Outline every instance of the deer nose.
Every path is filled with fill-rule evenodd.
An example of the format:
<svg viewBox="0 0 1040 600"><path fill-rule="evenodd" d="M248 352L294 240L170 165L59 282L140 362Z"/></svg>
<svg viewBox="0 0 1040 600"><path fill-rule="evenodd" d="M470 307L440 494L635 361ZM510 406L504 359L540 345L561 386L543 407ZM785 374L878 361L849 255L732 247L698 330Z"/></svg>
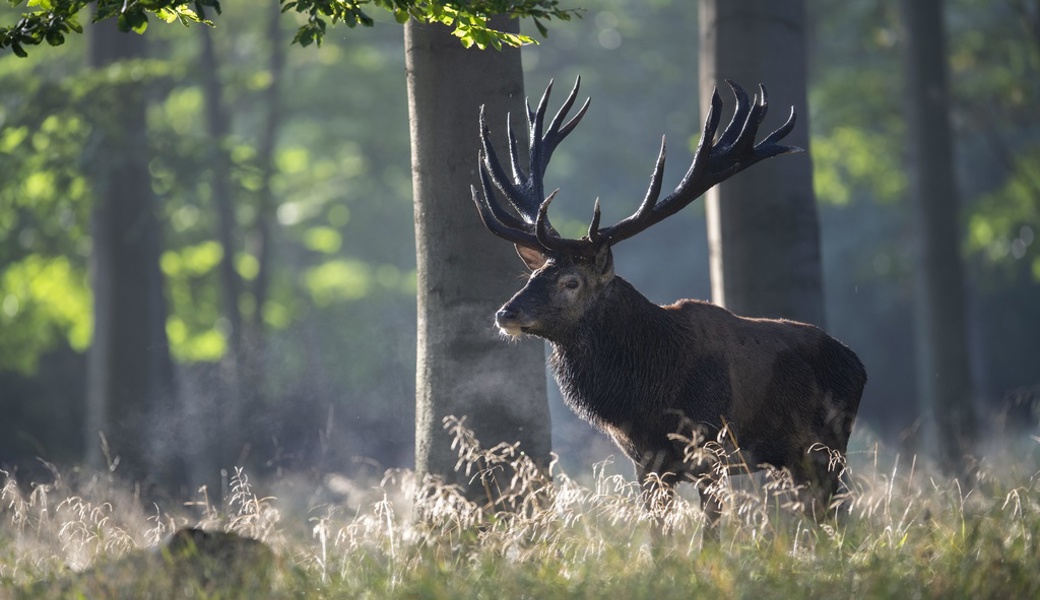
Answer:
<svg viewBox="0 0 1040 600"><path fill-rule="evenodd" d="M496 321L500 323L508 322L513 321L517 318L518 312L517 310L511 308L503 307L496 314Z"/></svg>

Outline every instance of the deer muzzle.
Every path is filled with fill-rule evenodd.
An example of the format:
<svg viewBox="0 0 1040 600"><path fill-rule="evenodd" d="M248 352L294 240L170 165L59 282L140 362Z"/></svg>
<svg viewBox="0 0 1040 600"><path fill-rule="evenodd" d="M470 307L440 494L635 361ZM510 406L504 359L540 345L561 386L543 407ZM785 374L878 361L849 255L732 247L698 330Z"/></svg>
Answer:
<svg viewBox="0 0 1040 600"><path fill-rule="evenodd" d="M495 324L503 334L514 337L526 332L534 324L534 320L523 313L525 312L515 309L508 304L500 309L496 314Z"/></svg>

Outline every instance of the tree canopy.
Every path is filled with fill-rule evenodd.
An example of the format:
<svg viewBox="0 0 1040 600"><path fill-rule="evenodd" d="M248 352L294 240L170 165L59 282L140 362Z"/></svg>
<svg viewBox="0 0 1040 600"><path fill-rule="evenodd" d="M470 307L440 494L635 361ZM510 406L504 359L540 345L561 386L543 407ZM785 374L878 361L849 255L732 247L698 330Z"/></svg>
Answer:
<svg viewBox="0 0 1040 600"><path fill-rule="evenodd" d="M432 2L421 0L279 0L283 12L293 11L306 17L292 40L303 46L322 43L329 23L353 28L359 25L371 28L376 21L369 13L372 9L388 11L399 24L413 18L422 22L445 24L464 46L490 47L513 46L534 43L534 39L527 35L503 31L489 26L488 21L491 16L500 14L518 18L529 18L543 37L548 33L543 21L555 19L569 20L578 10L560 8L558 0L454 0ZM46 43L52 46L62 45L70 33L83 33L79 14L89 6L93 6L92 22L116 18L120 31L142 33L148 29L150 16L169 23L179 22L186 26L196 22L213 26L212 15L221 13L220 0L141 0L134 2L119 0L9 0L13 6L25 5L25 9L17 23L0 27L0 49L10 48L17 56L27 57L26 47Z"/></svg>

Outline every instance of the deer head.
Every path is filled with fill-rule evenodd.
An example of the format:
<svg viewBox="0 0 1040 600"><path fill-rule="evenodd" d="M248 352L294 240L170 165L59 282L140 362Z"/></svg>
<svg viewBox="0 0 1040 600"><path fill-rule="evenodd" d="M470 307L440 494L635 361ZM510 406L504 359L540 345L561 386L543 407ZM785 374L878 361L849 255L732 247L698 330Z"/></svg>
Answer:
<svg viewBox="0 0 1040 600"><path fill-rule="evenodd" d="M590 106L587 99L574 117L563 124L578 94L580 77L546 129L543 121L553 83L549 83L535 110L527 106L529 133L529 172L525 174L520 164L515 135L510 120L506 123L512 176L507 175L492 146L483 108L480 115L480 136L479 169L482 194L473 186L472 196L484 225L494 234L513 243L524 262L533 271L525 287L498 311L495 324L508 336L528 333L554 340L568 332L613 279L612 245L631 237L684 208L715 185L762 160L802 149L777 143L793 129L796 116L793 106L786 122L756 145L754 139L767 111L766 90L762 85L753 100L737 83L727 80L737 102L734 114L721 136L716 139L722 103L716 88L713 92L709 112L691 165L675 190L660 200L665 159L664 137L645 197L634 214L612 225L601 228L598 199L587 235L579 239L562 238L548 220L548 209L558 190L545 196L543 178L554 148L575 128ZM498 188L517 214L515 215L499 204L493 189Z"/></svg>

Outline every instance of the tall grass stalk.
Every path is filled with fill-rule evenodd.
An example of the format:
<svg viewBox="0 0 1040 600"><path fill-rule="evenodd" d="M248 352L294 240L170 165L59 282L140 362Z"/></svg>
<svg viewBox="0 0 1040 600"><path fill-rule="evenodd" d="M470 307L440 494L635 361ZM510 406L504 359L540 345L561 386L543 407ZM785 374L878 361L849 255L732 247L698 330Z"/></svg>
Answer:
<svg viewBox="0 0 1040 600"><path fill-rule="evenodd" d="M639 485L602 463L589 473L572 476L555 465L543 472L512 445L484 449L460 421L450 421L462 470L486 492L479 500L467 499L460 489L431 480L417 481L410 470L391 470L348 502L321 501L310 506L256 492L258 487L280 487L277 481L253 483L241 469L232 471L222 498L212 499L204 489L194 501L174 507L143 506L134 493L110 476L63 478L56 468L49 483L27 484L4 472L0 495L0 596L17 592L32 598L33 583L76 576L78 572L104 576L96 567L154 547L179 527L191 525L262 540L275 551L270 596L313 598L597 598L607 595L632 598L689 598L708 593L765 598L902 597L1040 597L1040 443L1026 442L1011 453L992 452L982 462L975 488L967 492L924 461L888 455L880 445L859 435L845 464L849 491L834 519L818 524L800 511L797 491L786 473L775 471L723 481L721 543L702 543L703 521L692 485L673 498L666 513L647 513ZM145 569L134 576L146 579L155 575Z"/></svg>

